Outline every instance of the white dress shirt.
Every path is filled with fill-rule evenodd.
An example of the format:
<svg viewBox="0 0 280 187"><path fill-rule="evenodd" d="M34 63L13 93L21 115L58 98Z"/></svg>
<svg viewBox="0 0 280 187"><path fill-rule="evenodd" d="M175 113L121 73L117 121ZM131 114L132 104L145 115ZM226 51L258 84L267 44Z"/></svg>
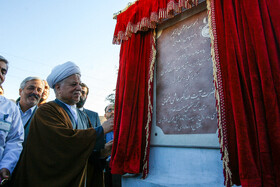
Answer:
<svg viewBox="0 0 280 187"><path fill-rule="evenodd" d="M76 105L71 105L67 104L60 100L59 101L61 102L67 106L67 107L70 111L74 117L76 124L77 122L78 117Z"/></svg>
<svg viewBox="0 0 280 187"><path fill-rule="evenodd" d="M22 124L20 112L16 104L2 96L0 96L0 169L2 168L6 168L12 173L17 163L22 150L22 143L24 139L24 129Z"/></svg>

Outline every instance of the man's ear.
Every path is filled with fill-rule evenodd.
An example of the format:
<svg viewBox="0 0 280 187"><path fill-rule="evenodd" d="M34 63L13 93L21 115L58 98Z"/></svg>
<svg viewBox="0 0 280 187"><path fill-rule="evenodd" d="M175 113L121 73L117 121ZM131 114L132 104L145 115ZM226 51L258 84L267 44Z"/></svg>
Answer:
<svg viewBox="0 0 280 187"><path fill-rule="evenodd" d="M60 88L60 84L55 84L55 89L58 91Z"/></svg>
<svg viewBox="0 0 280 187"><path fill-rule="evenodd" d="M56 83L54 87L55 93L55 94L57 97L60 93L60 84L58 82L57 85Z"/></svg>
<svg viewBox="0 0 280 187"><path fill-rule="evenodd" d="M21 96L22 89L20 87L19 92L19 96Z"/></svg>

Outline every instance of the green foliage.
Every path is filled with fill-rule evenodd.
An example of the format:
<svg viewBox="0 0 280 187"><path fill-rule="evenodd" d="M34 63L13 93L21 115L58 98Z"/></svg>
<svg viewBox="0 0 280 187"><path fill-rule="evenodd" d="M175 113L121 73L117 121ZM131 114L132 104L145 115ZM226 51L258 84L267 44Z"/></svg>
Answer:
<svg viewBox="0 0 280 187"><path fill-rule="evenodd" d="M111 105L112 104L115 104L115 93L112 93L108 95L105 100L109 101Z"/></svg>

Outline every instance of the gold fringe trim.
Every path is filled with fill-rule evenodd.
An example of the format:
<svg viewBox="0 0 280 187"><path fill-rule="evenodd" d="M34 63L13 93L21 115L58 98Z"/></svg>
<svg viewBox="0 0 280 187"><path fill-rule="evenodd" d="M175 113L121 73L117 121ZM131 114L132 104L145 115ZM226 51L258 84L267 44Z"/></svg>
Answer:
<svg viewBox="0 0 280 187"><path fill-rule="evenodd" d="M213 9L213 0L207 0L208 18L209 30L211 41L211 53L213 64L213 73L215 90L216 106L218 121L218 125L219 139L222 156L224 172L225 180L225 185L228 186L232 186L232 174L229 167L229 156L227 144L226 139L226 130L223 123L224 113L225 112L223 106L223 98L220 98L221 92L221 80L218 74L219 74L218 69L220 69L219 62L218 52L217 50L218 48L216 39L216 32L215 27L211 26L214 24L211 19L215 19L214 13L212 7Z"/></svg>
<svg viewBox="0 0 280 187"><path fill-rule="evenodd" d="M174 0L170 0L167 4L166 8L161 8L156 12L151 12L150 17L143 17L138 23L134 23L128 22L127 26L126 27L126 31L119 31L117 35L114 36L113 40L113 44L120 44L124 40L128 40L128 38L130 38L133 33L137 33L139 31L146 31L149 29L154 29L156 28L156 24L161 22L166 19L168 19L174 17L177 13L181 13L183 9L189 9L193 7L198 5L198 0L180 0L177 4ZM124 12L132 5L139 0L134 1L136 2L130 4L123 10L119 12L116 16Z"/></svg>
<svg viewBox="0 0 280 187"><path fill-rule="evenodd" d="M152 104L153 100L150 93L152 92L152 86L154 78L154 68L156 57L156 32L154 29L152 39L152 46L150 65L149 71L148 90L148 111L147 122L145 127L146 133L146 142L144 155L143 174L142 179L146 178L148 173L148 155L150 132L150 123L152 122L153 106Z"/></svg>

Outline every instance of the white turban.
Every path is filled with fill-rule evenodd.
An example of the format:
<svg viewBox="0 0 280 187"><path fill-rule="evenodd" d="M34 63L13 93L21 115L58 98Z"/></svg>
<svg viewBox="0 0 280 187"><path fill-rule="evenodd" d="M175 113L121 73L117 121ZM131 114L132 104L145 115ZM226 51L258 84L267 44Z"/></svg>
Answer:
<svg viewBox="0 0 280 187"><path fill-rule="evenodd" d="M80 68L74 63L69 61L67 62L59 65L53 68L50 75L47 77L47 81L50 87L53 88L54 88L55 84L70 76L74 74L78 74L81 75Z"/></svg>

